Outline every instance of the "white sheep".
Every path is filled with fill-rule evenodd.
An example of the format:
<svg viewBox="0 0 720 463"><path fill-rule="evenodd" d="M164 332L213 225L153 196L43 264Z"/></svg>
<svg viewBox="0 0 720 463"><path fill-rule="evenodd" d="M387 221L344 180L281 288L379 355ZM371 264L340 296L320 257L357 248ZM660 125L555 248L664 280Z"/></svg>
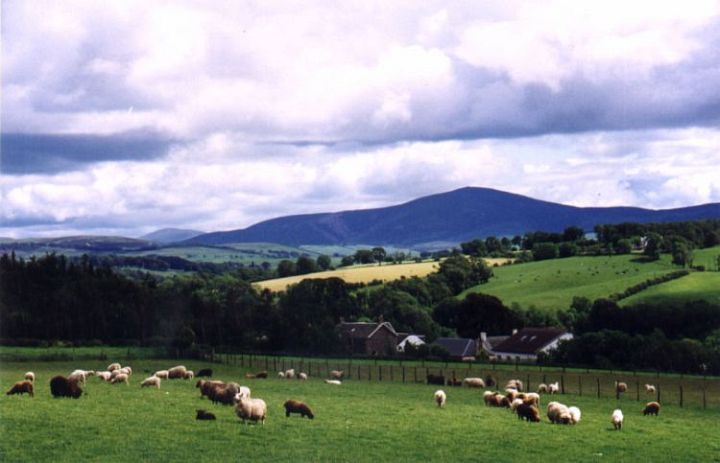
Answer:
<svg viewBox="0 0 720 463"><path fill-rule="evenodd" d="M327 379L324 379L325 383L333 385L340 385L343 383L339 380Z"/></svg>
<svg viewBox="0 0 720 463"><path fill-rule="evenodd" d="M614 410L611 416L611 422L613 425L615 430L619 430L621 429L623 424L624 418L622 411L619 409L615 409L617 410Z"/></svg>
<svg viewBox="0 0 720 463"><path fill-rule="evenodd" d="M518 406L524 403L524 400L520 398L515 398L511 403L511 404L510 408L512 412L516 412Z"/></svg>
<svg viewBox="0 0 720 463"><path fill-rule="evenodd" d="M285 372L281 371L278 372L278 377L281 378L285 378Z"/></svg>
<svg viewBox="0 0 720 463"><path fill-rule="evenodd" d="M298 379L301 380L307 380L308 378L308 377L307 373L303 372L300 372L298 375Z"/></svg>
<svg viewBox="0 0 720 463"><path fill-rule="evenodd" d="M553 394L559 393L560 389L559 381L554 383L548 384L547 389L548 389L548 393Z"/></svg>
<svg viewBox="0 0 720 463"><path fill-rule="evenodd" d="M153 386L159 388L160 388L161 384L161 378L160 378L156 376L151 376L142 381L142 382L140 386L143 387L149 387Z"/></svg>
<svg viewBox="0 0 720 463"><path fill-rule="evenodd" d="M463 379L463 384L467 385L468 387L475 388L484 388L485 386L484 380L482 378L474 377L467 377Z"/></svg>
<svg viewBox="0 0 720 463"><path fill-rule="evenodd" d="M293 379L295 376L295 370L291 368L285 371L285 376L283 376L287 379Z"/></svg>
<svg viewBox="0 0 720 463"><path fill-rule="evenodd" d="M522 391L523 389L523 384L521 380L517 379L512 379L507 382L505 389L515 389L518 391Z"/></svg>
<svg viewBox="0 0 720 463"><path fill-rule="evenodd" d="M540 395L537 393L531 392L525 394L525 402L529 403L533 403L535 405L539 407L540 403Z"/></svg>
<svg viewBox="0 0 720 463"><path fill-rule="evenodd" d="M581 412L579 408L575 406L571 406L567 408L570 415L570 423L572 424L576 424L580 421L581 417Z"/></svg>
<svg viewBox="0 0 720 463"><path fill-rule="evenodd" d="M122 373L117 375L111 379L111 383L114 384L122 383L129 384L129 376L126 374Z"/></svg>
<svg viewBox="0 0 720 463"><path fill-rule="evenodd" d="M96 371L96 376L100 379L104 381L110 381L112 377L112 373L108 371Z"/></svg>
<svg viewBox="0 0 720 463"><path fill-rule="evenodd" d="M250 398L251 396L251 391L249 387L245 386L240 386L237 389L238 392L235 395L235 402L238 402L241 398L245 397L246 398Z"/></svg>
<svg viewBox="0 0 720 463"><path fill-rule="evenodd" d="M169 379L184 378L187 372L187 368L183 365L179 365L168 369L168 377Z"/></svg>
<svg viewBox="0 0 720 463"><path fill-rule="evenodd" d="M154 373L154 376L156 376L159 378L164 379L168 379L169 375L169 374L168 370L159 370Z"/></svg>
<svg viewBox="0 0 720 463"><path fill-rule="evenodd" d="M267 404L261 399L241 396L237 401L235 405L235 410L238 417L242 419L244 424L248 420L255 422L260 421L264 425L267 412Z"/></svg>
<svg viewBox="0 0 720 463"><path fill-rule="evenodd" d="M438 407L442 407L445 405L447 397L446 398L446 393L442 390L437 390L434 394L434 401L437 403Z"/></svg>
<svg viewBox="0 0 720 463"><path fill-rule="evenodd" d="M656 387L653 385L649 384L645 384L645 387L646 393L652 393L652 394L656 393Z"/></svg>
<svg viewBox="0 0 720 463"><path fill-rule="evenodd" d="M34 372L30 371L29 371L25 373L24 378L26 380L32 382L34 382L35 378L35 376Z"/></svg>
<svg viewBox="0 0 720 463"><path fill-rule="evenodd" d="M113 371L121 368L121 365L118 363L112 363L107 367L107 371L111 372Z"/></svg>
<svg viewBox="0 0 720 463"><path fill-rule="evenodd" d="M193 379L194 377L194 373L192 370L188 370L185 372L184 379Z"/></svg>
<svg viewBox="0 0 720 463"><path fill-rule="evenodd" d="M547 393L548 391L548 385L544 383L540 383L538 386L537 391L537 393Z"/></svg>
<svg viewBox="0 0 720 463"><path fill-rule="evenodd" d="M119 373L125 374L129 376L132 375L132 370L130 367L126 366L127 367L123 367L117 370Z"/></svg>
<svg viewBox="0 0 720 463"><path fill-rule="evenodd" d="M68 377L69 380L77 382L84 385L88 376L94 375L94 371L89 371L77 369L76 368Z"/></svg>
<svg viewBox="0 0 720 463"><path fill-rule="evenodd" d="M552 402L548 403L547 410L547 415L550 421L555 424L559 423L564 424L570 424L571 420L570 413L567 406L558 402Z"/></svg>

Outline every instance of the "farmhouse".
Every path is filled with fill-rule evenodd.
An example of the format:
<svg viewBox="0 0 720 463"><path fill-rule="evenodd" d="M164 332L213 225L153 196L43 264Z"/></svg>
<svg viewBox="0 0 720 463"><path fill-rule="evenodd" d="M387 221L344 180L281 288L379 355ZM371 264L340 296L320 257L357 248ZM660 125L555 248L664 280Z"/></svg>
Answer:
<svg viewBox="0 0 720 463"><path fill-rule="evenodd" d="M374 356L391 354L397 351L398 338L398 334L390 323L381 321L382 322L342 322L337 326L340 337L349 353Z"/></svg>
<svg viewBox="0 0 720 463"><path fill-rule="evenodd" d="M510 337L496 345L488 353L491 359L503 360L536 361L539 353L544 352L546 353L556 348L561 341L573 339L573 335L561 328L524 328L514 333Z"/></svg>
<svg viewBox="0 0 720 463"><path fill-rule="evenodd" d="M466 361L474 361L478 352L478 344L476 340L468 338L445 338L441 337L436 339L433 345L438 345L446 349L449 353L451 359Z"/></svg>

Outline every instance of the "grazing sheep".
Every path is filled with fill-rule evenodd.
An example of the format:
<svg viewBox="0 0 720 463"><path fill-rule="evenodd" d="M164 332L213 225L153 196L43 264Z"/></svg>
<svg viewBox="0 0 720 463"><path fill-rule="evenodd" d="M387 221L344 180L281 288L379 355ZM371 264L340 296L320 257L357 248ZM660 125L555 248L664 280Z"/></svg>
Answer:
<svg viewBox="0 0 720 463"><path fill-rule="evenodd" d="M453 377L447 379L447 385L449 386L458 387L462 386L462 381L458 379L453 375Z"/></svg>
<svg viewBox="0 0 720 463"><path fill-rule="evenodd" d="M115 384L124 383L129 386L129 376L126 374L122 373L115 376L115 377L110 380L111 384Z"/></svg>
<svg viewBox="0 0 720 463"><path fill-rule="evenodd" d="M496 386L497 382L493 376L489 375L487 375L485 379L485 386L489 388L492 388Z"/></svg>
<svg viewBox="0 0 720 463"><path fill-rule="evenodd" d="M464 384L471 388L483 388L485 387L485 383L483 379L482 378L472 377L467 377L463 379L463 384Z"/></svg>
<svg viewBox="0 0 720 463"><path fill-rule="evenodd" d="M168 379L184 379L187 372L187 368L185 366L179 365L168 369Z"/></svg>
<svg viewBox="0 0 720 463"><path fill-rule="evenodd" d="M570 416L570 424L576 424L580 421L581 417L581 412L579 408L575 406L568 407L568 409Z"/></svg>
<svg viewBox="0 0 720 463"><path fill-rule="evenodd" d="M251 397L251 389L246 386L240 386L238 391L236 394L235 400L239 400L239 398L244 397Z"/></svg>
<svg viewBox="0 0 720 463"><path fill-rule="evenodd" d="M242 419L244 424L248 420L255 422L260 421L263 425L266 418L267 410L267 405L262 399L245 397L241 397L235 404L235 410L238 417Z"/></svg>
<svg viewBox="0 0 720 463"><path fill-rule="evenodd" d="M326 379L324 380L326 384L336 385L340 385L343 383L339 380L333 379Z"/></svg>
<svg viewBox="0 0 720 463"><path fill-rule="evenodd" d="M210 412L206 412L205 410L200 409L196 409L196 420L215 420L216 418L214 414Z"/></svg>
<svg viewBox="0 0 720 463"><path fill-rule="evenodd" d="M118 370L115 370L119 373L117 374L125 374L129 376L132 375L132 370L131 368L126 366L127 367L123 367Z"/></svg>
<svg viewBox="0 0 720 463"><path fill-rule="evenodd" d="M67 377L72 380L77 381L81 384L85 384L86 380L88 376L92 376L96 373L93 371L91 371L76 369Z"/></svg>
<svg viewBox="0 0 720 463"><path fill-rule="evenodd" d="M623 382L621 382L615 381L615 386L616 394L618 395L627 391L627 384Z"/></svg>
<svg viewBox="0 0 720 463"><path fill-rule="evenodd" d="M649 384L645 384L645 387L646 393L650 393L652 394L656 393L656 387L653 385Z"/></svg>
<svg viewBox="0 0 720 463"><path fill-rule="evenodd" d="M34 397L34 387L32 382L28 380L16 382L6 394L7 395L21 394L26 393L30 395L28 396Z"/></svg>
<svg viewBox="0 0 720 463"><path fill-rule="evenodd" d="M570 424L571 420L571 416L567 406L558 402L549 402L547 409L547 415L549 420L554 424Z"/></svg>
<svg viewBox="0 0 720 463"><path fill-rule="evenodd" d="M97 371L96 374L97 378L103 381L109 382L110 381L112 376L111 372L107 371Z"/></svg>
<svg viewBox="0 0 720 463"><path fill-rule="evenodd" d="M548 385L544 383L540 383L538 386L537 391L537 393L548 393Z"/></svg>
<svg viewBox="0 0 720 463"><path fill-rule="evenodd" d="M266 371L262 371L255 374L255 378L260 379L266 379L268 376L268 372Z"/></svg>
<svg viewBox="0 0 720 463"><path fill-rule="evenodd" d="M611 422L613 425L615 430L621 430L623 424L624 418L622 411L619 409L615 409L617 410L614 410L611 416Z"/></svg>
<svg viewBox="0 0 720 463"><path fill-rule="evenodd" d="M442 407L445 405L447 397L446 396L445 392L441 390L437 390L434 394L434 399L438 406L438 407Z"/></svg>
<svg viewBox="0 0 720 463"><path fill-rule="evenodd" d="M187 370L189 371L186 371L183 377L183 379L193 379L194 377L194 372L191 370Z"/></svg>
<svg viewBox="0 0 720 463"><path fill-rule="evenodd" d="M485 403L486 406L490 406L494 400L494 395L495 397L496 393L492 391L485 391L483 395L483 399Z"/></svg>
<svg viewBox="0 0 720 463"><path fill-rule="evenodd" d="M555 382L555 383L548 384L547 388L547 392L550 394L556 394L560 392L560 387L559 382Z"/></svg>
<svg viewBox="0 0 720 463"><path fill-rule="evenodd" d="M539 410L535 405L525 402L521 402L516 408L516 412L520 420L524 419L530 422L540 422L540 414Z"/></svg>
<svg viewBox="0 0 720 463"><path fill-rule="evenodd" d="M512 412L516 412L518 406L524 403L523 399L519 398L517 398L511 402L511 404L510 408Z"/></svg>
<svg viewBox="0 0 720 463"><path fill-rule="evenodd" d="M445 378L443 375L427 374L426 376L427 384L432 385L445 385Z"/></svg>
<svg viewBox="0 0 720 463"><path fill-rule="evenodd" d="M649 415L653 415L658 416L660 409L660 404L657 402L653 401L646 404L643 411L643 415L645 416L649 414Z"/></svg>
<svg viewBox="0 0 720 463"><path fill-rule="evenodd" d="M82 395L82 390L76 381L70 380L62 376L55 376L50 381L51 394L55 397L71 397L77 399Z"/></svg>
<svg viewBox="0 0 720 463"><path fill-rule="evenodd" d="M159 370L154 373L154 376L157 376L158 378L165 379L169 379L169 371L167 370Z"/></svg>
<svg viewBox="0 0 720 463"><path fill-rule="evenodd" d="M246 373L245 376L246 379L255 379L256 377L256 375L252 373Z"/></svg>
<svg viewBox="0 0 720 463"><path fill-rule="evenodd" d="M235 401L235 397L239 394L241 386L239 384L231 382L227 384L216 386L210 388L208 397L210 398L213 403L220 403L224 405L232 405Z"/></svg>
<svg viewBox="0 0 720 463"><path fill-rule="evenodd" d="M334 370L330 371L330 379L341 380L343 379L344 375L344 371L340 370Z"/></svg>
<svg viewBox="0 0 720 463"><path fill-rule="evenodd" d="M204 368L204 369L199 370L196 376L199 377L212 377L213 373L213 370L208 368Z"/></svg>
<svg viewBox="0 0 720 463"><path fill-rule="evenodd" d="M200 388L201 397L206 396L211 400L211 394L212 390L216 388L216 387L225 386L225 383L221 381L216 381L198 380L195 387Z"/></svg>
<svg viewBox="0 0 720 463"><path fill-rule="evenodd" d="M25 380L30 381L34 383L35 379L35 375L34 372L30 371L25 373L24 378Z"/></svg>
<svg viewBox="0 0 720 463"><path fill-rule="evenodd" d="M142 381L141 385L139 386L144 387L149 387L153 386L157 388L160 388L161 384L161 380L159 377L155 376L151 376Z"/></svg>
<svg viewBox="0 0 720 463"><path fill-rule="evenodd" d="M517 379L512 379L507 382L505 389L515 389L518 391L522 391L523 389L523 384L521 380Z"/></svg>
<svg viewBox="0 0 720 463"><path fill-rule="evenodd" d="M508 399L511 402L517 398L518 398L519 394L516 389L507 389L505 395Z"/></svg>
<svg viewBox="0 0 720 463"><path fill-rule="evenodd" d="M285 372L281 371L278 372L278 377L281 378L285 378Z"/></svg>
<svg viewBox="0 0 720 463"><path fill-rule="evenodd" d="M540 395L537 393L526 393L524 397L524 402L534 404L534 405L539 407L540 403Z"/></svg>
<svg viewBox="0 0 720 463"><path fill-rule="evenodd" d="M107 371L111 372L113 371L121 368L121 365L118 363L112 363L107 367Z"/></svg>
<svg viewBox="0 0 720 463"><path fill-rule="evenodd" d="M283 376L287 379L293 379L295 376L295 370L291 368L285 371L285 376Z"/></svg>
<svg viewBox="0 0 720 463"><path fill-rule="evenodd" d="M283 405L285 409L286 413L286 417L289 417L291 413L300 413L301 418L306 416L310 419L314 419L314 414L308 406L302 402L294 400L287 400Z"/></svg>
<svg viewBox="0 0 720 463"><path fill-rule="evenodd" d="M298 380L307 380L308 378L308 377L307 373L303 372L300 372L298 375Z"/></svg>

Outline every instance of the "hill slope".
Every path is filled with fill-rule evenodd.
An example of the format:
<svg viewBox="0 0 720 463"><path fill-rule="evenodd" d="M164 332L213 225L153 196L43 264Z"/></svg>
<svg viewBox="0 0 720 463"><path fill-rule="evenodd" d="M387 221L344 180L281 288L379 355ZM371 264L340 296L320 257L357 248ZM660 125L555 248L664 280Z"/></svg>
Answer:
<svg viewBox="0 0 720 463"><path fill-rule="evenodd" d="M581 208L543 201L491 189L467 187L450 192L423 197L403 204L384 208L280 217L259 223L245 229L204 234L190 239L188 243L215 245L242 242L271 242L292 245L323 245L371 243L381 245L415 246L430 243L457 243L479 237L521 234L528 231L560 231L573 224L590 231L596 224L630 222L665 222L720 218L720 203L676 209L659 210L625 207L597 208Z"/></svg>
<svg viewBox="0 0 720 463"><path fill-rule="evenodd" d="M187 240L199 235L203 234L203 232L195 230L180 229L174 228L163 228L142 236L139 239L161 243L172 243Z"/></svg>

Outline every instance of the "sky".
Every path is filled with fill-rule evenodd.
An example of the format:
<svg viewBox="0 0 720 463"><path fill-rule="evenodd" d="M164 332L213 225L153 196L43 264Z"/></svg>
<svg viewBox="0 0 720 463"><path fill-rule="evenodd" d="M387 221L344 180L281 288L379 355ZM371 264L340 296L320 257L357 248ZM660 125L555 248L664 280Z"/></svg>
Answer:
<svg viewBox="0 0 720 463"><path fill-rule="evenodd" d="M207 231L238 229L277 216L386 206L467 186L487 187L575 206L634 206L659 209L720 202L720 3L716 1L422 1L89 1L1 0L0 237L22 238L86 234L136 236L169 226Z"/></svg>

